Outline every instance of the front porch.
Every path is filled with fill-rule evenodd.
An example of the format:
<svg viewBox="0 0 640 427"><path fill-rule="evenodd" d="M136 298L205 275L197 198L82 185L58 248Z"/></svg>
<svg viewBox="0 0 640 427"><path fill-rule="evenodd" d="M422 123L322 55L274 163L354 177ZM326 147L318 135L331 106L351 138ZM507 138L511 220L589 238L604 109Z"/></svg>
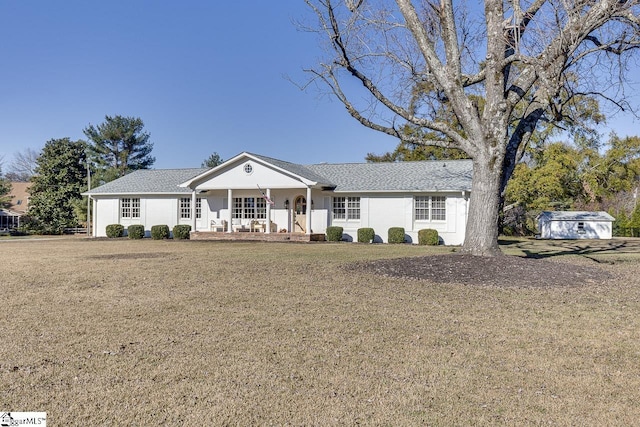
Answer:
<svg viewBox="0 0 640 427"><path fill-rule="evenodd" d="M281 242L310 242L325 241L325 234L317 233L306 234L304 233L271 233L244 231L245 232L233 232L209 231L193 231L189 234L191 240L229 241L258 241Z"/></svg>

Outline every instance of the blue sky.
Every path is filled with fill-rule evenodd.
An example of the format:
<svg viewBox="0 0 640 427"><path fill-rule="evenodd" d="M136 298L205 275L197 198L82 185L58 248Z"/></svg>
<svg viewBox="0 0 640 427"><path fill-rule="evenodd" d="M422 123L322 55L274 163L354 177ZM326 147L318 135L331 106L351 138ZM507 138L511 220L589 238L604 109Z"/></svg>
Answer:
<svg viewBox="0 0 640 427"><path fill-rule="evenodd" d="M0 149L6 169L14 154L27 148L40 149L49 138L85 138L82 129L90 124L99 125L107 114L141 117L154 145L155 168L196 167L214 151L226 159L244 150L299 163L337 162L362 162L368 152L381 153L395 148L396 140L363 127L349 116L342 104L314 89L302 91L286 78L303 83L307 77L301 69L313 65L322 54L314 35L299 31L292 21L314 19L302 0L289 0L244 2L195 0L184 2L157 0L111 0L106 2L31 0L3 0L0 4ZM638 123L628 116L620 115L609 123L621 136L634 131Z"/></svg>
<svg viewBox="0 0 640 427"><path fill-rule="evenodd" d="M315 36L299 31L292 21L312 18L302 0L239 2L190 1L186 2L113 0L107 2L65 1L4 1L0 5L0 146L6 168L15 153L26 148L40 149L48 139L68 136L73 139L85 138L82 131L88 124L100 124L106 115L128 115L142 118L153 142L156 168L197 167L214 151L226 159L242 151L249 151L299 163L344 161L361 162L368 151L381 152L394 149L395 140L362 127L349 116L342 105L314 90L302 91L286 77L303 83L307 77L301 70L313 64L320 54Z"/></svg>

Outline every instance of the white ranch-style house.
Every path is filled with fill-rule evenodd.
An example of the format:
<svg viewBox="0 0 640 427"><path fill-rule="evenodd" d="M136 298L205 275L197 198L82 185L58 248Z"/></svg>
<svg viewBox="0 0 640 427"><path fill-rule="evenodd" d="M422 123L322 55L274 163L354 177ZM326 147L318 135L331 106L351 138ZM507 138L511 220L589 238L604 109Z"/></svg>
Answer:
<svg viewBox="0 0 640 427"><path fill-rule="evenodd" d="M464 241L472 174L471 160L428 161L389 163L351 163L300 165L248 152L244 152L216 167L208 169L139 170L87 192L93 203L93 236L105 236L108 224L143 225L148 234L153 225L189 224L196 233L286 233L305 236L324 235L327 226L341 226L344 230L343 239L356 241L358 228L374 228L376 242L386 242L389 227L404 227L407 241L417 243L418 231L427 228L437 230L443 244L460 245Z"/></svg>

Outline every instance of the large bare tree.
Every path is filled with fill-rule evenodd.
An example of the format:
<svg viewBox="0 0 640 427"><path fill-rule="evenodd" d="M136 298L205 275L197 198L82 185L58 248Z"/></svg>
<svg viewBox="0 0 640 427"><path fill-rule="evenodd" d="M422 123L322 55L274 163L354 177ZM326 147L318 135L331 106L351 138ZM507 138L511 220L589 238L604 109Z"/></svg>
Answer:
<svg viewBox="0 0 640 427"><path fill-rule="evenodd" d="M22 151L14 153L14 159L10 164L6 175L9 180L26 182L35 176L35 170L37 166L37 160L40 155L39 151L29 148L27 148Z"/></svg>
<svg viewBox="0 0 640 427"><path fill-rule="evenodd" d="M488 0L483 3L442 0L305 0L319 18L319 25L308 26L319 33L327 46L328 57L309 70L313 81L321 81L343 103L350 114L365 126L412 143L458 148L473 158L473 179L464 251L476 255L496 255L500 253L497 241L499 212L504 188L532 135L543 123L567 121L567 113L581 99L601 96L616 108L630 108L625 101L627 62L640 43L639 1L595 0ZM443 110L453 115L456 120L443 120Z"/></svg>

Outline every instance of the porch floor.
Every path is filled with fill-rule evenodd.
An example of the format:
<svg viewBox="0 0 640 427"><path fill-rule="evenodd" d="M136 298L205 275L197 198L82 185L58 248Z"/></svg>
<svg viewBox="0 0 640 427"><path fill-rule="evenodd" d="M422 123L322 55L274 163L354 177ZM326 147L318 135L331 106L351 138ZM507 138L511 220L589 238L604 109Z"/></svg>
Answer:
<svg viewBox="0 0 640 427"><path fill-rule="evenodd" d="M325 234L315 233L310 234L300 233L275 233L253 232L233 232L229 233L225 232L207 231L193 231L189 234L191 240L231 241L261 241L284 242L288 241L293 242L325 241Z"/></svg>

